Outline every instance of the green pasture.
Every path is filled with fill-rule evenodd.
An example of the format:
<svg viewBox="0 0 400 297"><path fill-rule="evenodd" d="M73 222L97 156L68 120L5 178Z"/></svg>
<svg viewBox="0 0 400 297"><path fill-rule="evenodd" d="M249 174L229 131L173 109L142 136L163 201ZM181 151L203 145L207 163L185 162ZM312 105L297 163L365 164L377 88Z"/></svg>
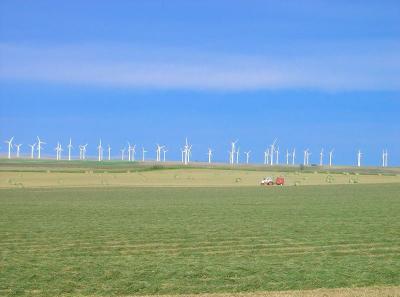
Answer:
<svg viewBox="0 0 400 297"><path fill-rule="evenodd" d="M171 294L263 291L345 287L400 286L400 183L374 185L343 185L263 188L259 187L234 187L116 188L0 189L0 296L116 296L146 294Z"/></svg>

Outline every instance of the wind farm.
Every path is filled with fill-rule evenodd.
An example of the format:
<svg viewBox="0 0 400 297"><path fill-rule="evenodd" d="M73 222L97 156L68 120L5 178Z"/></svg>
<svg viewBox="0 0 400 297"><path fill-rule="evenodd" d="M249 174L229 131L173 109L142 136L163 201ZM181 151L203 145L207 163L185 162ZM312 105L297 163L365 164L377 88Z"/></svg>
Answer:
<svg viewBox="0 0 400 297"><path fill-rule="evenodd" d="M400 1L226 1L184 1L180 0L158 1L4 1L0 6L0 296L27 297L400 297Z"/></svg>

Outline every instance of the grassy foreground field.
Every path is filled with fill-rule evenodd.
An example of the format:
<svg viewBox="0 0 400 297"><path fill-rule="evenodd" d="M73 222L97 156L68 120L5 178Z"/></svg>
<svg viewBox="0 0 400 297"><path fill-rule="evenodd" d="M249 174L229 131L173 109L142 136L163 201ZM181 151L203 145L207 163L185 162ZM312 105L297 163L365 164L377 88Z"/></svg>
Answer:
<svg viewBox="0 0 400 297"><path fill-rule="evenodd" d="M344 185L271 188L251 187L223 188L107 188L43 189L0 189L0 296L121 296L125 295L247 292L383 286L400 286L400 184L383 184L379 185ZM399 293L398 289L388 289L386 296Z"/></svg>

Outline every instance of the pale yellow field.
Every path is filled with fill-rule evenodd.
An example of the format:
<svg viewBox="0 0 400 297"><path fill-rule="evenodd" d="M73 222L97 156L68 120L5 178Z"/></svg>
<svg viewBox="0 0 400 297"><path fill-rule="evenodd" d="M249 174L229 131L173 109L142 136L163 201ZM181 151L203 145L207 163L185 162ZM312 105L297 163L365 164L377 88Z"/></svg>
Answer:
<svg viewBox="0 0 400 297"><path fill-rule="evenodd" d="M344 173L336 174L291 172L284 173L238 170L209 169L168 169L160 170L136 172L116 173L90 173L90 171L83 173L36 172L0 172L0 188L33 187L74 187L97 186L181 186L258 186L263 177L270 176L272 177L281 176L285 177L286 185L290 186L342 184L349 184L358 183L362 184L375 183L400 183L400 175L357 175Z"/></svg>

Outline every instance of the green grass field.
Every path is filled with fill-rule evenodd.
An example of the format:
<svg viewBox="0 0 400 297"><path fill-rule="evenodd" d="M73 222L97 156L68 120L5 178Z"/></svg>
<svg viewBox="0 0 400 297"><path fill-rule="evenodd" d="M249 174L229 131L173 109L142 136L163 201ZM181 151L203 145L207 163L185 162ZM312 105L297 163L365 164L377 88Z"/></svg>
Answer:
<svg viewBox="0 0 400 297"><path fill-rule="evenodd" d="M344 185L262 188L258 187L214 188L98 188L52 189L0 189L0 296L50 296L69 295L114 296L144 294L206 293L223 292L247 292L281 290L347 287L400 286L400 184L383 184L379 185Z"/></svg>

